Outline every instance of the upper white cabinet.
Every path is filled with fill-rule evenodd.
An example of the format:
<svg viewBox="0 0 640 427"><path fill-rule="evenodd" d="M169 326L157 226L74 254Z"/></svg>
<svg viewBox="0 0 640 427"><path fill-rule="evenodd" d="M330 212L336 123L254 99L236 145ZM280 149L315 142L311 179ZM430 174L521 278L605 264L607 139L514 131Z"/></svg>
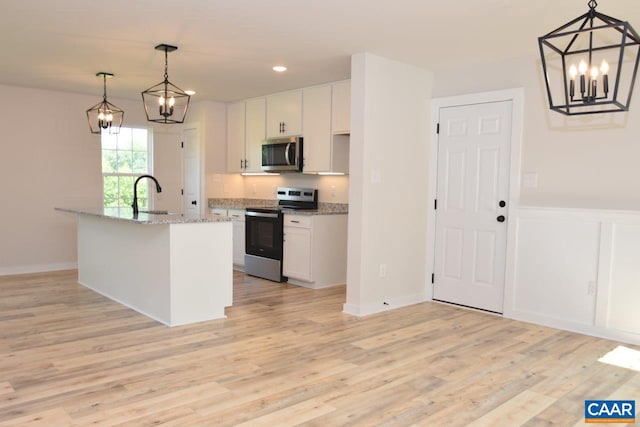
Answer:
<svg viewBox="0 0 640 427"><path fill-rule="evenodd" d="M266 101L264 97L229 104L227 114L227 172L261 172L261 146L265 137L266 115Z"/></svg>
<svg viewBox="0 0 640 427"><path fill-rule="evenodd" d="M266 99L263 97L247 100L246 103L246 122L245 127L246 153L245 172L262 172L262 145L266 137Z"/></svg>
<svg viewBox="0 0 640 427"><path fill-rule="evenodd" d="M267 99L267 138L272 138L302 135L302 91L298 90L296 91L286 92L268 96Z"/></svg>
<svg viewBox="0 0 640 427"><path fill-rule="evenodd" d="M333 134L350 134L350 80L345 81L337 82L332 84L332 101L331 124Z"/></svg>
<svg viewBox="0 0 640 427"><path fill-rule="evenodd" d="M309 173L331 172L336 173L348 173L349 155L349 117L346 118L346 128L344 117L340 111L350 110L342 104L349 101L349 82L338 82L340 83L311 87L303 89L304 166L303 171ZM334 117L339 118L340 131L335 132L333 127ZM337 109L339 113L334 113Z"/></svg>
<svg viewBox="0 0 640 427"><path fill-rule="evenodd" d="M307 173L348 173L350 126L350 79L329 84L280 93L229 104L227 114L227 172L261 172L262 145L265 139L303 135L303 171Z"/></svg>
<svg viewBox="0 0 640 427"><path fill-rule="evenodd" d="M329 171L331 168L331 107L332 89L331 85L323 85L303 89L303 124L304 132L303 149L304 159L303 170L306 172L318 172Z"/></svg>
<svg viewBox="0 0 640 427"><path fill-rule="evenodd" d="M244 172L245 156L245 101L228 104L227 109L227 172Z"/></svg>

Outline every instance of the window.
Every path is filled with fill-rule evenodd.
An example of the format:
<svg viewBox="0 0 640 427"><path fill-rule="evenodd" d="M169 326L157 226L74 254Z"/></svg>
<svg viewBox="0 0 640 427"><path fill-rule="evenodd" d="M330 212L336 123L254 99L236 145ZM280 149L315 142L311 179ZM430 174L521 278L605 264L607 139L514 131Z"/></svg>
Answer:
<svg viewBox="0 0 640 427"><path fill-rule="evenodd" d="M131 207L133 200L133 185L137 177L144 174L151 174L151 151L150 132L144 128L128 128L122 127L119 134L101 133L102 148L103 198L103 207ZM149 209L148 196L149 192L148 179L138 185L138 204L141 209Z"/></svg>

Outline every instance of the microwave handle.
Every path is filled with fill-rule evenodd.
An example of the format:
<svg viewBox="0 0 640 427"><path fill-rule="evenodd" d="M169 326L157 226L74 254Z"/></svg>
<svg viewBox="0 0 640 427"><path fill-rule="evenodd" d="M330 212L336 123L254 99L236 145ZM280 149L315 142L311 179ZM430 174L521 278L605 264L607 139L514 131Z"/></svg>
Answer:
<svg viewBox="0 0 640 427"><path fill-rule="evenodd" d="M289 156L289 151L291 144L292 143L288 143L286 146L285 151L285 160L287 164L287 165L291 165L290 159Z"/></svg>

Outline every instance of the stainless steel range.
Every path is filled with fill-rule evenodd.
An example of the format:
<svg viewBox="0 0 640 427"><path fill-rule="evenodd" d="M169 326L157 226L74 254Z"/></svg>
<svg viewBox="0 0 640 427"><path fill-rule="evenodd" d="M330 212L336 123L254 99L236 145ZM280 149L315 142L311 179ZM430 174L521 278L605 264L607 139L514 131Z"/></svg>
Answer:
<svg viewBox="0 0 640 427"><path fill-rule="evenodd" d="M278 206L273 208L255 207L247 207L245 215L246 219L245 226L246 234L245 273L278 282L285 282L289 279L282 274L284 209L301 210L299 209L318 210L318 190L306 188L278 187L277 192Z"/></svg>

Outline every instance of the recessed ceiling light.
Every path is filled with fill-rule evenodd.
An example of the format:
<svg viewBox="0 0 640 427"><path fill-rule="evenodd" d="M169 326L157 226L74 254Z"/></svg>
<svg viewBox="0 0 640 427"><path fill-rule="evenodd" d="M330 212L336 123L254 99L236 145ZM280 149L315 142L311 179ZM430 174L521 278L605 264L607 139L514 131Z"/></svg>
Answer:
<svg viewBox="0 0 640 427"><path fill-rule="evenodd" d="M190 96L195 95L196 93L196 91L192 90L185 90L186 91L184 92Z"/></svg>
<svg viewBox="0 0 640 427"><path fill-rule="evenodd" d="M279 65L273 67L273 70L277 72L283 72L287 70L287 67Z"/></svg>

